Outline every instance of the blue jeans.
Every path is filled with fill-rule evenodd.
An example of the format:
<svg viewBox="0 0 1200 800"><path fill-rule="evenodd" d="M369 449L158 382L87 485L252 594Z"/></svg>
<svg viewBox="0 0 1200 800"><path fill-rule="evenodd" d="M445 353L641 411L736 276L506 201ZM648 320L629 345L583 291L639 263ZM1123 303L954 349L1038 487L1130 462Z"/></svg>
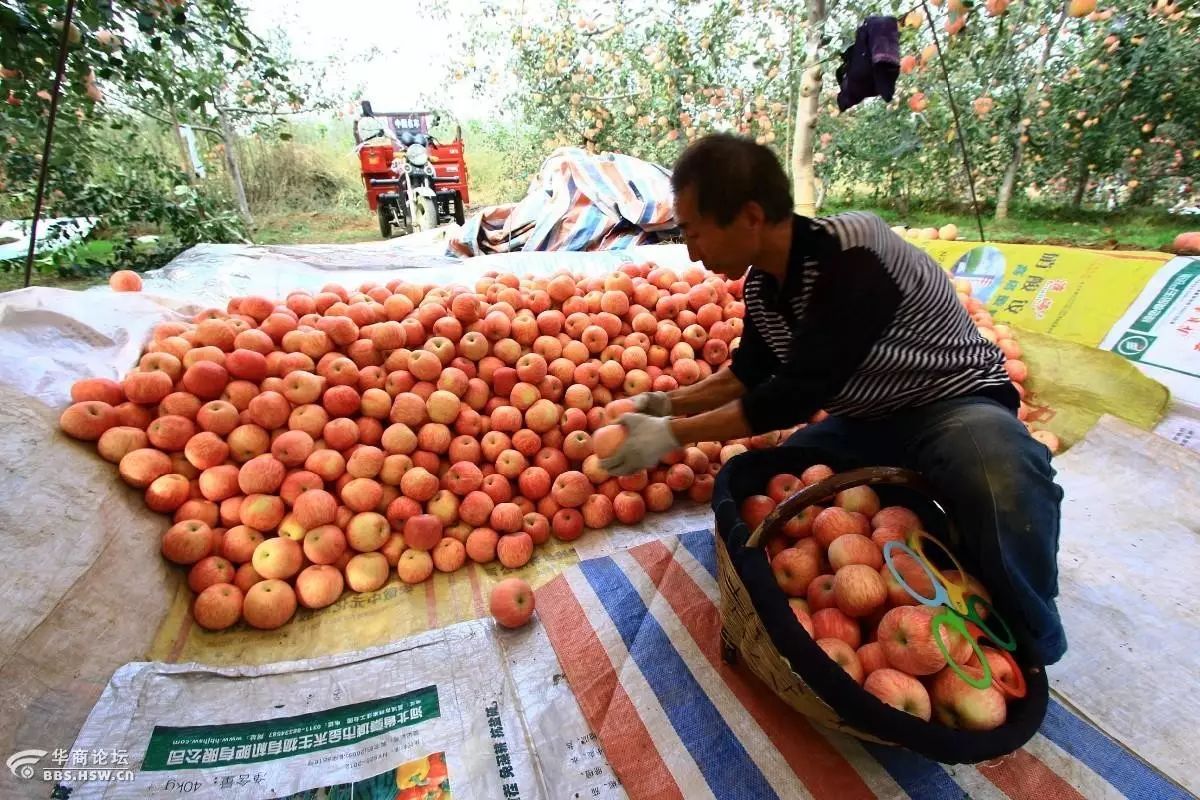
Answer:
<svg viewBox="0 0 1200 800"><path fill-rule="evenodd" d="M803 445L835 452L863 465L908 467L922 474L939 494L985 578L998 564L1015 590L1012 606L1022 615L1044 664L1056 663L1066 651L1066 639L1054 600L1057 595L1057 557L1062 490L1055 482L1048 449L1032 438L1011 411L991 399L971 396L943 400L871 421L833 417L795 432L784 445Z"/></svg>

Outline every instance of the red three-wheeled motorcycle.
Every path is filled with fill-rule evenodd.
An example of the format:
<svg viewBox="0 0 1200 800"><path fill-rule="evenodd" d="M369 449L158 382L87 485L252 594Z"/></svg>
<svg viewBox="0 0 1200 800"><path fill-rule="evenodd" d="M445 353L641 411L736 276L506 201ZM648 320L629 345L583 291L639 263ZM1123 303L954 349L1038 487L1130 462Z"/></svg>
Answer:
<svg viewBox="0 0 1200 800"><path fill-rule="evenodd" d="M439 142L429 130L439 124L438 116L431 112L375 112L368 101L362 101L362 114L355 127L356 146L369 207L377 213L381 235L388 239L396 229L406 234L419 230L429 230L452 219L461 225L465 216L465 206L469 201L466 166L460 127L456 125L455 140L450 142Z"/></svg>

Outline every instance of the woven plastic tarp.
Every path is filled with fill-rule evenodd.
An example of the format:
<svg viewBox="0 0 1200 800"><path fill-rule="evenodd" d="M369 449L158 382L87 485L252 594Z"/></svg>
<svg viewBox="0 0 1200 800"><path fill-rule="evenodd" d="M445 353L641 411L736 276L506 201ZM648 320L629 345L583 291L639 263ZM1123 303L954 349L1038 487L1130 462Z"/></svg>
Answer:
<svg viewBox="0 0 1200 800"><path fill-rule="evenodd" d="M466 221L457 237L450 242L446 253L465 257L508 252L559 250L582 251L620 249L663 241L676 231L669 171L658 165L613 152L595 155L578 148L559 148L543 164L524 199L517 203L487 208Z"/></svg>
<svg viewBox="0 0 1200 800"><path fill-rule="evenodd" d="M630 798L744 800L811 798L818 800L959 800L964 797L1021 800L1075 800L1124 797L1182 800L1190 795L1123 745L1058 698L1051 700L1041 729L1022 747L1006 757L974 765L942 765L903 748L872 744L820 726L791 710L746 669L721 661L721 617L713 534L699 530L674 539L648 543L605 557L586 560L537 590L538 613L584 715L599 738L609 762ZM1094 659L1079 668L1092 676L1107 671ZM1165 755L1154 763L1162 768L1171 763ZM1187 777L1189 772L1177 770L1172 777Z"/></svg>

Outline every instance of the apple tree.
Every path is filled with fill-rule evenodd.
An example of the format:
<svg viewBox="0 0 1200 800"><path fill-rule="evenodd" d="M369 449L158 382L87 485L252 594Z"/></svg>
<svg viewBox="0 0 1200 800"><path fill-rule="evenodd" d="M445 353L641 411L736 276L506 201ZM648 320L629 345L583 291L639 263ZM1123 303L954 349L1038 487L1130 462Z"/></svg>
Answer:
<svg viewBox="0 0 1200 800"><path fill-rule="evenodd" d="M272 47L249 30L242 7L234 0L81 0L68 30L68 49L49 170L45 216L99 216L103 230L116 244L115 258L143 264L143 250L132 246L137 234L158 231L169 245L152 257L157 261L197 241L229 241L244 237L244 224L221 181L196 181L177 124L189 123L203 134L224 135L219 119L223 109L275 113L300 107L302 92L287 78L289 66ZM0 88L6 100L0 111L0 183L5 191L0 213L20 218L31 216L64 20L65 0L51 0L38 4L0 0ZM164 131L173 145L163 151Z"/></svg>

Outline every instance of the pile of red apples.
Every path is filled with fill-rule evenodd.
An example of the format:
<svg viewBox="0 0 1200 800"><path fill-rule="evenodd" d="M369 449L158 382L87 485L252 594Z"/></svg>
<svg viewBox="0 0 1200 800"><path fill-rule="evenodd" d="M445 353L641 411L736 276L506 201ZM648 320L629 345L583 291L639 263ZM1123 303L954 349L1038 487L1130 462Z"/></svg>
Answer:
<svg viewBox="0 0 1200 800"><path fill-rule="evenodd" d="M997 346L1005 357L1005 368L1020 398L1018 416L1034 438L1043 444L1053 453L1057 453L1061 446L1060 441L1054 433L1045 429L1035 429L1030 419L1034 410L1026 403L1027 393L1024 384L1029 376L1028 366L1022 359L1023 351L1012 328L1008 325L996 323L981 301L972 296L972 284L968 279L960 278L953 281L957 297L970 316L981 336Z"/></svg>
<svg viewBox="0 0 1200 800"><path fill-rule="evenodd" d="M718 466L740 451L776 444L779 433L731 443L706 442L674 452L657 468L616 479L602 470L596 444L615 445L622 429L599 435L635 394L695 383L728 362L742 330L741 285L695 268L678 272L648 264L630 265L601 278L559 273L547 279L490 274L472 286L426 286L404 280L292 293L281 302L258 296L240 297L187 321L157 325L139 363L121 382L95 377L76 382L60 424L74 438L92 441L128 484L144 493L146 506L174 518L160 540L163 557L187 568L195 621L207 629L224 629L240 621L267 630L290 621L298 605L316 609L335 603L343 593L377 591L394 574L410 585L461 568L468 560L519 569L551 535L567 542L617 521L630 524L671 508L678 496L708 502Z"/></svg>
<svg viewBox="0 0 1200 800"><path fill-rule="evenodd" d="M990 730L1004 723L1007 713L1007 696L996 687L974 688L953 671L934 638L931 621L938 610L918 603L903 587L884 562L883 547L890 541L904 541L908 532L924 529L916 513L901 506L882 507L877 493L867 485L840 491L829 506L809 506L789 521L766 548L772 571L803 630L857 683L881 701L925 720L969 730ZM772 478L763 494L744 499L740 513L752 531L786 497L833 474L826 465L814 465L797 476L783 473ZM935 594L930 577L910 555L897 553L892 560L910 588L927 598ZM943 640L958 665L982 672L971 644L959 635L942 629ZM1018 685L1010 664L995 648L981 647L996 679L1010 686ZM990 601L988 593L977 579L943 568L944 576Z"/></svg>

